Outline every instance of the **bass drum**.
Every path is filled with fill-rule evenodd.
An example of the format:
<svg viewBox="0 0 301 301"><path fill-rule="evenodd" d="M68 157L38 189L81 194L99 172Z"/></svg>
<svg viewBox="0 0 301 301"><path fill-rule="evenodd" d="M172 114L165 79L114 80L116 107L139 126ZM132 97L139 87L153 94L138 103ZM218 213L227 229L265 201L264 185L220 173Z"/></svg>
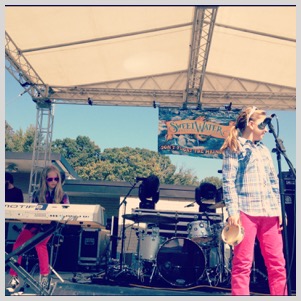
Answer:
<svg viewBox="0 0 301 301"><path fill-rule="evenodd" d="M190 286L194 284L201 278L204 273L206 265L206 258L201 248L198 244L187 238L171 238L164 243L159 249L157 256L157 268L160 276L167 282L173 286L182 287L186 287Z"/></svg>

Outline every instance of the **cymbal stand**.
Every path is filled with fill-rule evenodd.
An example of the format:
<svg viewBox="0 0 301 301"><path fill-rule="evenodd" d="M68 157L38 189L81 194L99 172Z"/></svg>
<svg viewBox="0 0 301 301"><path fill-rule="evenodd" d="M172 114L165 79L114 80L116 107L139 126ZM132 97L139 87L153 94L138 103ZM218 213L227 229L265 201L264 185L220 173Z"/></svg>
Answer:
<svg viewBox="0 0 301 301"><path fill-rule="evenodd" d="M230 274L229 273L225 264L225 245L221 239L220 237L220 241L219 245L222 247L219 247L220 252L221 260L220 264L222 268L221 267L220 280L222 283L223 281L224 272L226 271L226 275ZM222 226L224 223L224 207L222 207ZM230 251L232 252L232 248ZM222 228L221 231L223 230Z"/></svg>
<svg viewBox="0 0 301 301"><path fill-rule="evenodd" d="M175 224L175 237L177 237L177 222ZM178 212L175 212L175 216L176 220L178 220Z"/></svg>
<svg viewBox="0 0 301 301"><path fill-rule="evenodd" d="M150 275L149 283L151 283L157 269L157 262L155 261L153 261L152 270L151 277Z"/></svg>
<svg viewBox="0 0 301 301"><path fill-rule="evenodd" d="M125 231L125 217L123 217L122 232L121 241L121 245L120 262L120 273L117 274L119 275L122 271L123 273L124 263L124 249ZM132 186L125 197L124 198L122 202L120 203L119 208L124 204L124 212L123 216L126 214L126 210L127 202L126 200L127 198L130 194L132 190L133 190L137 183L137 180Z"/></svg>
<svg viewBox="0 0 301 301"><path fill-rule="evenodd" d="M232 263L233 253L233 248L234 247L230 246L230 252L228 253L230 253L227 266L225 263L223 266L223 274L225 277L225 279L221 278L223 279L222 281L223 283L227 281L229 282L231 278Z"/></svg>

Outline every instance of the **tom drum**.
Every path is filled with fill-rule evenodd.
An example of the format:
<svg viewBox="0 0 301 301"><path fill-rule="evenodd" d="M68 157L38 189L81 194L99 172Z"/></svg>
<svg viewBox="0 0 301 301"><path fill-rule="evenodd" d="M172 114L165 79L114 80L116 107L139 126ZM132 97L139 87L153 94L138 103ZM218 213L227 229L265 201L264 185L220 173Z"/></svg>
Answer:
<svg viewBox="0 0 301 301"><path fill-rule="evenodd" d="M159 249L162 238L159 236L148 235L144 235L141 239L140 246L140 259L148 261L151 261L156 260L156 256Z"/></svg>
<svg viewBox="0 0 301 301"><path fill-rule="evenodd" d="M213 238L209 221L202 220L199 220L191 222L187 225L188 237L189 238L195 242L201 244L205 244L213 240Z"/></svg>

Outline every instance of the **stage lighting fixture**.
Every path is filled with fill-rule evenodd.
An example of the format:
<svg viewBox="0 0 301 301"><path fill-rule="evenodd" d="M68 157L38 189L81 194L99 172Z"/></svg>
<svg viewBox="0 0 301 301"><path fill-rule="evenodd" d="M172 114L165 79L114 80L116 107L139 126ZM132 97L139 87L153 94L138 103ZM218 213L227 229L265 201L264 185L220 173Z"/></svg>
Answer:
<svg viewBox="0 0 301 301"><path fill-rule="evenodd" d="M199 206L199 212L216 212L216 210L214 209L209 209L213 202L215 203L216 193L217 193L217 189L215 185L211 183L204 182L200 184L200 186L195 189L195 200L196 202Z"/></svg>
<svg viewBox="0 0 301 301"><path fill-rule="evenodd" d="M139 187L139 197L140 201L139 208L142 209L155 209L155 205L159 200L159 192L160 182L158 177L154 175L150 175L149 177L143 179L142 182Z"/></svg>
<svg viewBox="0 0 301 301"><path fill-rule="evenodd" d="M92 106L93 105L93 101L89 96L87 101L88 103L88 104Z"/></svg>

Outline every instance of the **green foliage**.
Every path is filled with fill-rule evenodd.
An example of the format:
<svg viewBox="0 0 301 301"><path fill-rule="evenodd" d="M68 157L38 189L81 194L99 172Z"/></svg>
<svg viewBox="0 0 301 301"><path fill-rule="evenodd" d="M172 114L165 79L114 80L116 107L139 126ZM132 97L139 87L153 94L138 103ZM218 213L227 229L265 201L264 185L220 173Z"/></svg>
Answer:
<svg viewBox="0 0 301 301"><path fill-rule="evenodd" d="M190 169L186 169L182 167L177 171L176 166L172 164L169 157L147 149L125 147L121 148L110 148L106 149L101 153L100 147L95 144L89 137L83 136L79 136L75 139L67 138L61 139L57 139L52 142L52 152L60 153L69 163L75 169L79 176L86 180L121 181L133 182L138 177L147 177L151 175L157 175L161 184L191 185L196 186L200 183L197 178ZM15 132L9 124L5 122L5 151L26 152L33 151L35 132L35 128L32 124L24 133L21 129Z"/></svg>
<svg viewBox="0 0 301 301"><path fill-rule="evenodd" d="M101 156L101 160L89 166L87 165L77 169L78 174L85 179L109 181L122 181L133 182L136 177L147 177L152 174L158 176L160 183L186 185L197 185L197 178L191 175L189 170L185 171L183 168L179 173L176 173L176 167L171 162L169 157L161 155L156 152L144 149L124 147L122 148L113 148L105 149Z"/></svg>
<svg viewBox="0 0 301 301"><path fill-rule="evenodd" d="M5 151L13 151L14 144L13 140L14 132L12 127L5 121Z"/></svg>
<svg viewBox="0 0 301 301"><path fill-rule="evenodd" d="M20 152L29 152L33 150L34 139L35 133L35 127L31 124L24 133L22 129L20 129L15 132L9 124L5 121L5 151Z"/></svg>
<svg viewBox="0 0 301 301"><path fill-rule="evenodd" d="M52 151L59 153L66 158L71 165L76 170L80 170L80 168L91 164L99 161L101 149L92 141L91 141L89 137L83 136L79 136L75 139L68 138L62 139L57 139L52 142Z"/></svg>

